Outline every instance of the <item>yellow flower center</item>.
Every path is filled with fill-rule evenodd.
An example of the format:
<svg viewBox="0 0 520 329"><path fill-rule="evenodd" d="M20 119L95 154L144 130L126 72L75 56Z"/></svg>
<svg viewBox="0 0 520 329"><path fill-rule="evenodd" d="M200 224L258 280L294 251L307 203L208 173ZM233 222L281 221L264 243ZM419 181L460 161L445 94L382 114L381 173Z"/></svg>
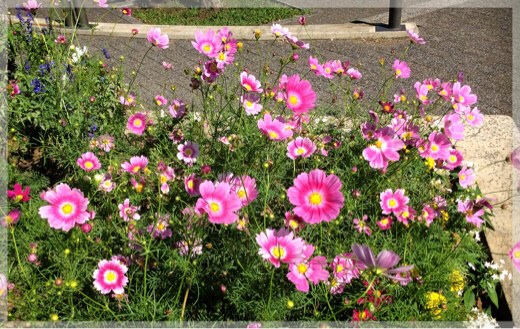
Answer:
<svg viewBox="0 0 520 329"><path fill-rule="evenodd" d="M167 176L163 174L161 174L160 177L160 183L163 184L167 182L168 180Z"/></svg>
<svg viewBox="0 0 520 329"><path fill-rule="evenodd" d="M220 209L219 203L218 205L216 202L211 202L210 204L210 208L212 212L218 212Z"/></svg>
<svg viewBox="0 0 520 329"><path fill-rule="evenodd" d="M164 223L162 222L161 222L157 225L157 229L160 231L164 231L165 229L166 228Z"/></svg>
<svg viewBox="0 0 520 329"><path fill-rule="evenodd" d="M436 152L440 149L439 148L436 144L433 144L431 147L431 151Z"/></svg>
<svg viewBox="0 0 520 329"><path fill-rule="evenodd" d="M220 55L218 56L219 60L223 61L225 58L225 54L222 52L218 54Z"/></svg>
<svg viewBox="0 0 520 329"><path fill-rule="evenodd" d="M464 97L463 96L459 96L459 103L463 103L464 101Z"/></svg>
<svg viewBox="0 0 520 329"><path fill-rule="evenodd" d="M93 168L93 163L91 161L86 161L88 162L85 162L84 166L86 167L84 168L91 169Z"/></svg>
<svg viewBox="0 0 520 329"><path fill-rule="evenodd" d="M399 69L398 69L395 71L396 75L401 75L402 73L403 72Z"/></svg>
<svg viewBox="0 0 520 329"><path fill-rule="evenodd" d="M412 135L412 132L407 132L403 133L401 137L403 140L407 140L411 139Z"/></svg>
<svg viewBox="0 0 520 329"><path fill-rule="evenodd" d="M420 95L419 99L420 97L420 100L425 101L427 100L427 96L425 95Z"/></svg>
<svg viewBox="0 0 520 329"><path fill-rule="evenodd" d="M117 279L117 274L113 271L107 271L106 275L105 273L105 278L108 283L112 283L116 281Z"/></svg>
<svg viewBox="0 0 520 329"><path fill-rule="evenodd" d="M331 71L331 70L328 66L325 70L326 73L330 73Z"/></svg>
<svg viewBox="0 0 520 329"><path fill-rule="evenodd" d="M397 201L394 199L390 199L387 204L390 208L393 208L397 206Z"/></svg>
<svg viewBox="0 0 520 329"><path fill-rule="evenodd" d="M337 273L338 271L338 273L343 271L344 269L343 265L339 264L338 266L337 264L336 271Z"/></svg>
<svg viewBox="0 0 520 329"><path fill-rule="evenodd" d="M207 44L202 47L202 48L204 52L209 53L211 51L212 47L208 44Z"/></svg>
<svg viewBox="0 0 520 329"><path fill-rule="evenodd" d="M389 221L388 218L384 217L386 218L383 218L380 222L381 224L385 226L386 225L387 225Z"/></svg>
<svg viewBox="0 0 520 329"><path fill-rule="evenodd" d="M247 101L246 103L247 107L252 107L253 103L251 101Z"/></svg>
<svg viewBox="0 0 520 329"><path fill-rule="evenodd" d="M274 247L273 247L271 251L271 253L275 258L280 259L284 258L286 254L286 250L282 247L278 245Z"/></svg>
<svg viewBox="0 0 520 329"><path fill-rule="evenodd" d="M449 162L453 163L456 162L457 158L455 155L451 155L449 158Z"/></svg>
<svg viewBox="0 0 520 329"><path fill-rule="evenodd" d="M401 217L408 218L410 215L408 211L404 211L401 215L403 216Z"/></svg>
<svg viewBox="0 0 520 329"><path fill-rule="evenodd" d="M289 103L292 105L297 105L298 103L298 97L293 95L289 97Z"/></svg>
<svg viewBox="0 0 520 329"><path fill-rule="evenodd" d="M112 182L110 180L106 180L103 184L103 185L105 188L109 188L111 186Z"/></svg>
<svg viewBox="0 0 520 329"><path fill-rule="evenodd" d="M375 142L375 146L380 149L382 148L383 143L382 142L378 140L378 141Z"/></svg>
<svg viewBox="0 0 520 329"><path fill-rule="evenodd" d="M317 68L315 64L311 64L311 70L316 70Z"/></svg>
<svg viewBox="0 0 520 329"><path fill-rule="evenodd" d="M142 120L138 119L135 119L133 123L134 123L134 126L139 127L143 126L142 125Z"/></svg>
<svg viewBox="0 0 520 329"><path fill-rule="evenodd" d="M401 95L400 97L400 101L403 102L405 102L407 98L406 97L405 95Z"/></svg>
<svg viewBox="0 0 520 329"><path fill-rule="evenodd" d="M23 195L19 194L17 196L16 194L15 200L16 202L20 202L23 198Z"/></svg>
<svg viewBox="0 0 520 329"><path fill-rule="evenodd" d="M299 225L297 221L293 220L290 220L289 222L289 226L294 229L297 229Z"/></svg>
<svg viewBox="0 0 520 329"><path fill-rule="evenodd" d="M276 132L272 131L269 132L269 137L272 139L277 139L279 136Z"/></svg>
<svg viewBox="0 0 520 329"><path fill-rule="evenodd" d="M238 197L242 199L246 197L246 191L242 188L240 188L237 192Z"/></svg>
<svg viewBox="0 0 520 329"><path fill-rule="evenodd" d="M441 89L440 95L445 96L447 95L447 91L443 89L442 91Z"/></svg>
<svg viewBox="0 0 520 329"><path fill-rule="evenodd" d="M192 149L188 148L186 148L185 150L184 148L184 152L187 156L191 156L193 153Z"/></svg>
<svg viewBox="0 0 520 329"><path fill-rule="evenodd" d="M296 154L301 155L306 151L302 148L298 148L296 151Z"/></svg>
<svg viewBox="0 0 520 329"><path fill-rule="evenodd" d="M71 214L74 208L72 204L68 203L64 204L61 208L61 209L63 213L63 214L67 215Z"/></svg>
<svg viewBox="0 0 520 329"><path fill-rule="evenodd" d="M429 90L433 89L433 85L429 84L427 86L428 91Z"/></svg>
<svg viewBox="0 0 520 329"><path fill-rule="evenodd" d="M9 214L8 216L7 214L6 219L7 224L11 224L13 223L13 219Z"/></svg>
<svg viewBox="0 0 520 329"><path fill-rule="evenodd" d="M469 115L467 116L469 117L467 117L469 121L473 121L474 120L474 116L471 114Z"/></svg>
<svg viewBox="0 0 520 329"><path fill-rule="evenodd" d="M513 254L513 257L516 259L520 259L520 250L516 250Z"/></svg>
<svg viewBox="0 0 520 329"><path fill-rule="evenodd" d="M302 264L297 265L297 269L299 273L303 274L307 272L308 268L309 267L305 264L301 263Z"/></svg>
<svg viewBox="0 0 520 329"><path fill-rule="evenodd" d="M321 194L317 193L318 192L313 192L309 197L309 201L311 205L321 205L323 201L322 198Z"/></svg>
<svg viewBox="0 0 520 329"><path fill-rule="evenodd" d="M251 91L252 89L252 87L248 84L244 84L244 88L248 91Z"/></svg>
<svg viewBox="0 0 520 329"><path fill-rule="evenodd" d="M134 167L133 167L132 171L135 173L136 173L140 170L140 166L138 165Z"/></svg>
<svg viewBox="0 0 520 329"><path fill-rule="evenodd" d="M464 181L466 179L466 175L462 174L461 176L460 174L460 180Z"/></svg>
<svg viewBox="0 0 520 329"><path fill-rule="evenodd" d="M194 184L193 180L189 180L187 184L187 185L189 189L193 189L194 188Z"/></svg>

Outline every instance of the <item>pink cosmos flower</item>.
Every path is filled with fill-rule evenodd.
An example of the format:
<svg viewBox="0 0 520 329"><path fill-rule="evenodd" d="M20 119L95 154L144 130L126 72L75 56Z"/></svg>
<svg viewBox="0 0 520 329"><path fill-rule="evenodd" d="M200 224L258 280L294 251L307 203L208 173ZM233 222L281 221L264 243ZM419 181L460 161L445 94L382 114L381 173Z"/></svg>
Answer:
<svg viewBox="0 0 520 329"><path fill-rule="evenodd" d="M295 36L288 34L290 35L286 35L286 39L291 45L293 49L309 49L310 47L310 45L300 40Z"/></svg>
<svg viewBox="0 0 520 329"><path fill-rule="evenodd" d="M368 217L369 216L365 215L361 218L363 219L355 218L353 220L355 230L359 232L359 233L363 233L367 235L368 236L370 236L372 232L370 227L367 223L368 219Z"/></svg>
<svg viewBox="0 0 520 329"><path fill-rule="evenodd" d="M390 229L393 222L391 217L389 216L385 216L387 217L384 217L376 223L380 229L384 231Z"/></svg>
<svg viewBox="0 0 520 329"><path fill-rule="evenodd" d="M444 126L443 130L447 137L456 140L463 140L464 138L464 126L460 120L460 116L457 114L450 114L443 117L443 122Z"/></svg>
<svg viewBox="0 0 520 329"><path fill-rule="evenodd" d="M511 162L513 167L519 170L520 170L520 147L518 147L512 151L510 156Z"/></svg>
<svg viewBox="0 0 520 329"><path fill-rule="evenodd" d="M13 209L3 218L2 219L0 224L4 227L9 227L7 226L15 225L19 220L21 214L21 210L19 209Z"/></svg>
<svg viewBox="0 0 520 329"><path fill-rule="evenodd" d="M130 158L130 162L126 162L121 165L122 168L127 172L133 175L137 173L142 170L146 170L148 163L148 161L147 157L143 156L135 156Z"/></svg>
<svg viewBox="0 0 520 329"><path fill-rule="evenodd" d="M60 44L66 44L67 41L65 36L61 34L54 40L55 43Z"/></svg>
<svg viewBox="0 0 520 329"><path fill-rule="evenodd" d="M256 187L256 180L247 175L239 177L235 177L231 180L232 188L235 192L241 201L242 206L246 206L252 202L256 199L258 195L258 191Z"/></svg>
<svg viewBox="0 0 520 329"><path fill-rule="evenodd" d="M283 27L279 24L273 24L271 27L271 32L276 38L280 37L284 37L290 35L290 33L288 29Z"/></svg>
<svg viewBox="0 0 520 329"><path fill-rule="evenodd" d="M94 281L94 287L103 294L107 294L112 291L116 294L124 294L124 287L128 284L128 279L126 275L128 268L117 259L112 258L110 261L106 260L101 260L98 264L98 268L94 271L93 275Z"/></svg>
<svg viewBox="0 0 520 329"><path fill-rule="evenodd" d="M305 113L314 108L316 99L316 94L312 88L310 82L306 80L301 80L299 75L297 74L288 78L287 83L285 87L286 95L286 106L290 109L296 114Z"/></svg>
<svg viewBox="0 0 520 329"><path fill-rule="evenodd" d="M11 98L13 98L17 95L20 94L20 90L18 85L15 80L10 80L9 84L7 86L7 91L9 94Z"/></svg>
<svg viewBox="0 0 520 329"><path fill-rule="evenodd" d="M438 214L436 212L430 205L426 204L423 207L420 218L426 222L427 227L429 227Z"/></svg>
<svg viewBox="0 0 520 329"><path fill-rule="evenodd" d="M116 185L112 180L112 178L110 174L106 174L108 175L105 175L100 183L98 188L103 191L108 193L114 189Z"/></svg>
<svg viewBox="0 0 520 329"><path fill-rule="evenodd" d="M140 220L140 215L136 212L139 211L140 207L134 206L130 204L130 201L127 197L127 199L125 199L124 203L118 205L118 209L120 210L119 215L123 220L127 222L131 220Z"/></svg>
<svg viewBox="0 0 520 329"><path fill-rule="evenodd" d="M296 215L289 211L285 213L285 226L291 229L295 232L298 232L302 230L305 225L305 223L302 218Z"/></svg>
<svg viewBox="0 0 520 329"><path fill-rule="evenodd" d="M313 224L319 223L323 221L330 221L338 216L340 211L344 204L344 197L341 191L342 184L338 177L333 174L327 176L325 172L319 169L315 169L309 173L300 173L294 181L294 185L288 189L287 193L290 203L295 206L294 213L302 218L306 223Z"/></svg>
<svg viewBox="0 0 520 329"><path fill-rule="evenodd" d="M417 44L421 44L421 45L426 43L425 40L416 33L411 30L408 30L406 31L411 41L412 42Z"/></svg>
<svg viewBox="0 0 520 329"><path fill-rule="evenodd" d="M252 93L248 93L248 94L241 96L240 101L245 110L248 115L254 115L259 114L263 107L259 102L260 100L260 95L258 94Z"/></svg>
<svg viewBox="0 0 520 329"><path fill-rule="evenodd" d="M162 65L165 70L169 70L173 68L173 64L165 61L164 62L163 60Z"/></svg>
<svg viewBox="0 0 520 329"><path fill-rule="evenodd" d="M309 56L308 63L311 71L315 73L317 75L321 74L322 69L323 69L322 65L320 65L318 59L311 56Z"/></svg>
<svg viewBox="0 0 520 329"><path fill-rule="evenodd" d="M261 87L261 83L252 75L248 75L245 71L240 74L240 82L245 91L250 92L262 93L263 89Z"/></svg>
<svg viewBox="0 0 520 329"><path fill-rule="evenodd" d="M464 166L460 171L458 174L459 182L459 183L463 188L467 188L472 185L476 182L476 176L473 171L473 170Z"/></svg>
<svg viewBox="0 0 520 329"><path fill-rule="evenodd" d="M181 100L180 99L176 99L171 102L171 103L169 107L169 112L172 117L176 119L181 119L186 113L186 107L185 103Z"/></svg>
<svg viewBox="0 0 520 329"><path fill-rule="evenodd" d="M198 239L194 239L196 240L191 240L185 241L187 240L180 241L175 244L175 246L178 250L180 255L183 256L188 256L191 258L201 254L203 250L202 247L202 240Z"/></svg>
<svg viewBox="0 0 520 329"><path fill-rule="evenodd" d="M24 10L32 12L34 12L42 6L42 4L40 4L35 0L28 0L28 2L27 3L23 3Z"/></svg>
<svg viewBox="0 0 520 329"><path fill-rule="evenodd" d="M405 79L410 77L410 73L411 71L409 67L406 62L402 61L402 62L397 59L394 62L392 67L394 71L396 79L397 78L401 78Z"/></svg>
<svg viewBox="0 0 520 329"><path fill-rule="evenodd" d="M485 214L485 209L479 206L474 202L469 200L463 201L459 200L457 206L457 211L462 213L466 215L466 221L474 225L479 228L484 221L481 217Z"/></svg>
<svg viewBox="0 0 520 329"><path fill-rule="evenodd" d="M334 77L334 72L333 63L332 61L328 61L321 66L321 70L319 71L320 75L324 77L329 79L333 79Z"/></svg>
<svg viewBox="0 0 520 329"><path fill-rule="evenodd" d="M199 192L202 197L198 199L195 207L199 212L208 214L208 219L211 223L218 224L230 224L235 222L239 218L235 212L239 210L242 206L241 201L237 194L232 192L230 184L223 182L219 183L216 185L210 181L205 181L199 185Z"/></svg>
<svg viewBox="0 0 520 329"><path fill-rule="evenodd" d="M152 235L155 239L159 238L163 240L172 236L172 232L169 228L168 217L167 215L163 216L159 216L159 218L156 224L154 225L152 224L147 227L147 231L152 234Z"/></svg>
<svg viewBox="0 0 520 329"><path fill-rule="evenodd" d="M258 120L257 127L258 125L259 130L271 140L279 141L287 139L293 135L292 129L288 128L285 123L282 122L277 119L273 120L270 114L266 113L263 119Z"/></svg>
<svg viewBox="0 0 520 329"><path fill-rule="evenodd" d="M15 202L27 202L31 199L30 194L30 186L25 187L23 190L22 185L18 184L20 183L15 183L13 186L13 190L8 190L7 193L8 198L14 201Z"/></svg>
<svg viewBox="0 0 520 329"><path fill-rule="evenodd" d="M356 243L352 245L352 249L358 260L362 263L369 269L375 271L376 274L381 275L400 282L406 279L399 274L406 272L408 272L414 268L414 265L398 267L399 268L394 267L400 262L400 257L392 251L388 250L383 250L375 257L373 252L369 246L364 244L360 245Z"/></svg>
<svg viewBox="0 0 520 329"><path fill-rule="evenodd" d="M297 137L296 139L288 143L287 148L287 156L294 160L299 157L308 158L314 153L316 149L316 145L308 138Z"/></svg>
<svg viewBox="0 0 520 329"><path fill-rule="evenodd" d="M136 104L136 98L135 94L131 93L130 92L127 98L123 97L125 96L120 96L120 103L125 106L135 106Z"/></svg>
<svg viewBox="0 0 520 329"><path fill-rule="evenodd" d="M450 82L446 82L442 83L439 89L438 94L439 95L446 100L450 100L452 95L452 83Z"/></svg>
<svg viewBox="0 0 520 329"><path fill-rule="evenodd" d="M185 191L191 196L198 196L200 195L199 190L200 185L202 181L201 180L201 179L194 174L193 173L189 175L184 179Z"/></svg>
<svg viewBox="0 0 520 329"><path fill-rule="evenodd" d="M353 258L351 253L343 253L345 254L336 255L331 264L330 265L333 271L333 275L335 280L340 283L344 284L348 284L354 279L359 278L360 274L360 271L364 269L364 265L359 263L358 261Z"/></svg>
<svg viewBox="0 0 520 329"><path fill-rule="evenodd" d="M121 13L126 16L132 16L132 9L127 7L124 7L121 9Z"/></svg>
<svg viewBox="0 0 520 329"><path fill-rule="evenodd" d="M389 161L397 161L400 159L399 152L405 145L400 139L394 138L395 134L393 128L386 126L377 130L374 135L376 142L363 150L363 157L368 161L370 166L375 169L382 169L383 171L387 168Z"/></svg>
<svg viewBox="0 0 520 329"><path fill-rule="evenodd" d="M452 104L462 105L465 106L470 106L476 103L477 101L477 96L473 94L471 94L471 88L467 85L465 85L461 87L461 82L457 82L453 84L452 93Z"/></svg>
<svg viewBox="0 0 520 329"><path fill-rule="evenodd" d="M407 226L409 224L408 220L413 221L415 218L416 211L412 208L410 206L406 206L404 211L403 209L403 211L396 214L397 220Z"/></svg>
<svg viewBox="0 0 520 329"><path fill-rule="evenodd" d="M268 260L278 269L282 263L286 263L289 264L299 262L304 257L302 253L305 246L305 241L300 238L295 238L293 232L283 228L279 230L268 229L267 230L256 235L256 241L260 247L259 252L263 259Z"/></svg>
<svg viewBox="0 0 520 329"><path fill-rule="evenodd" d="M222 40L220 36L210 29L205 33L201 31L197 31L195 35L195 41L191 41L194 48L200 53L210 58L214 58L217 57L222 48Z"/></svg>
<svg viewBox="0 0 520 329"><path fill-rule="evenodd" d="M422 103L420 104L426 105L430 103L429 99L428 98L428 94L429 90L427 85L423 84L419 83L421 82L417 82L414 84L414 88L416 92L416 98Z"/></svg>
<svg viewBox="0 0 520 329"><path fill-rule="evenodd" d="M159 28L152 28L148 31L147 35L147 39L152 45L157 47L161 49L167 49L169 46L169 38L167 34L161 34L161 29Z"/></svg>
<svg viewBox="0 0 520 329"><path fill-rule="evenodd" d="M429 135L428 140L425 145L425 152L419 155L424 158L429 157L435 160L445 160L449 158L452 147L451 143L446 135L442 133L434 131Z"/></svg>
<svg viewBox="0 0 520 329"><path fill-rule="evenodd" d="M295 285L297 290L306 293L309 291L309 281L316 285L321 281L327 281L329 277L329 272L324 269L327 265L327 261L325 257L321 256L317 256L310 260L309 260L315 249L313 245L306 244L302 252L302 258L300 262L296 262L289 265L289 272L286 277Z"/></svg>
<svg viewBox="0 0 520 329"><path fill-rule="evenodd" d="M484 117L481 113L477 107L476 107L471 110L468 107L465 113L466 122L470 125L474 127L480 127L483 125Z"/></svg>
<svg viewBox="0 0 520 329"><path fill-rule="evenodd" d="M178 151L177 156L178 159L184 161L186 164L191 165L196 162L196 159L199 154L199 145L196 143L188 141L187 141L183 144L181 144L177 146Z"/></svg>
<svg viewBox="0 0 520 329"><path fill-rule="evenodd" d="M142 112L137 112L129 117L127 124L127 130L132 133L141 136L144 132L146 129L147 116L146 113Z"/></svg>
<svg viewBox="0 0 520 329"><path fill-rule="evenodd" d="M508 253L508 255L512 261L514 266L515 266L516 270L520 272L520 242L519 240Z"/></svg>
<svg viewBox="0 0 520 329"><path fill-rule="evenodd" d="M91 218L87 208L89 201L79 189L72 189L66 184L63 183L56 186L54 190L45 191L40 195L43 200L50 204L39 208L39 214L42 218L47 219L50 226L55 229L60 229L67 232L77 224L83 224Z"/></svg>
<svg viewBox="0 0 520 329"><path fill-rule="evenodd" d="M167 105L168 101L164 96L160 95L156 95L154 99L156 104L159 106Z"/></svg>
<svg viewBox="0 0 520 329"><path fill-rule="evenodd" d="M347 73L352 80L358 80L362 78L362 76L361 72L354 68L349 68L347 71Z"/></svg>
<svg viewBox="0 0 520 329"><path fill-rule="evenodd" d="M82 169L88 172L100 169L101 168L101 164L98 158L91 152L87 152L83 154L82 154L80 158L78 158L76 162L78 166Z"/></svg>
<svg viewBox="0 0 520 329"><path fill-rule="evenodd" d="M407 205L409 201L409 198L405 196L405 191L402 189L397 189L394 193L392 189L388 189L380 193L380 204L383 211L382 213L387 215L392 213L397 216L400 213L408 209Z"/></svg>

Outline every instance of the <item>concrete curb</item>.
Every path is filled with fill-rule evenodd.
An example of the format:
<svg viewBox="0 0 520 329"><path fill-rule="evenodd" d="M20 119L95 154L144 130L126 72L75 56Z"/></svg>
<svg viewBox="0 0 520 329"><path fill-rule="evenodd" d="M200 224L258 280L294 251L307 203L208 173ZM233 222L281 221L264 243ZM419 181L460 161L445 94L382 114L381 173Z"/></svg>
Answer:
<svg viewBox="0 0 520 329"><path fill-rule="evenodd" d="M477 173L478 184L484 196L492 198L491 204L498 204L493 208L494 214L493 223L495 231L487 230L485 234L494 262L499 263L502 259L505 263L503 267L513 274L513 280L502 280L502 285L515 325L520 325L520 274L513 268L512 263L508 256L509 249L520 239L518 235L520 223L518 215L514 216L520 209L519 194L516 190L520 173L512 167L511 163L504 161L519 144L520 133L511 117L500 115L486 115L484 127L479 128L466 128L464 141L459 142L456 146L464 155L466 161L472 162Z"/></svg>
<svg viewBox="0 0 520 329"><path fill-rule="evenodd" d="M376 31L376 25L360 23L361 24L348 23L346 24L327 24L306 26L296 25L286 25L293 35L306 40L314 40L361 39L371 39L404 38L408 37L406 31ZM93 27L90 29L76 29L75 34L82 35L124 37L146 38L146 32L153 27L160 27L162 32L168 34L170 40L193 40L196 32L211 29L215 31L221 28L221 26L200 26L166 25L130 24L104 23L100 23L92 22ZM239 40L254 40L254 31L260 31L261 35L261 40L274 40L275 38L271 31L271 26L232 26L233 36ZM405 30L411 30L417 33L417 25L414 23L404 23ZM62 27L64 26L55 26L56 29L63 33L74 33L73 29ZM132 36L131 30L138 27L139 31L138 35ZM44 20L35 19L42 26L46 25ZM9 16L15 22L16 18Z"/></svg>

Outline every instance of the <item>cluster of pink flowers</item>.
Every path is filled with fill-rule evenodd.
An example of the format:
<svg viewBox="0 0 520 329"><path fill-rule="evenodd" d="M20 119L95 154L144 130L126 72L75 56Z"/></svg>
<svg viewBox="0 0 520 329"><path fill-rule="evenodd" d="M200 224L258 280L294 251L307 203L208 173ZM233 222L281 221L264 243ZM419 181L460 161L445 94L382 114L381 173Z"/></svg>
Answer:
<svg viewBox="0 0 520 329"><path fill-rule="evenodd" d="M310 69L315 75L325 77L323 78L332 79L336 76L340 77L348 75L351 76L347 72L349 68L350 62L346 61L342 62L339 60L334 60L328 61L322 64L320 64L318 59L311 56L309 56L308 62Z"/></svg>
<svg viewBox="0 0 520 329"><path fill-rule="evenodd" d="M222 74L226 66L227 66L233 63L238 49L237 46L237 40L232 37L232 34L226 26L216 32L210 29L204 33L201 31L197 32L195 36L195 41L192 42L193 47L200 53L208 57L210 59L204 63L204 69L202 73L202 79L209 83L214 82L218 76Z"/></svg>
<svg viewBox="0 0 520 329"><path fill-rule="evenodd" d="M288 42L293 48L298 49L309 49L310 45L300 40L295 36L291 34L291 33L288 29L283 27L279 24L273 24L271 28L271 32L276 38L280 38L282 37L286 38L284 40Z"/></svg>

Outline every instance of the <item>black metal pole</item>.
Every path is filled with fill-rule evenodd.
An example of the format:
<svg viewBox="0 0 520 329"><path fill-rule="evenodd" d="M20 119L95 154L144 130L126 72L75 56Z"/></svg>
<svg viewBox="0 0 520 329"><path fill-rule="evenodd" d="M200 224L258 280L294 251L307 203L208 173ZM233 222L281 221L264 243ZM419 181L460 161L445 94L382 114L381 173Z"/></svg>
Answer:
<svg viewBox="0 0 520 329"><path fill-rule="evenodd" d="M395 30L396 30L400 29L401 25L401 17L403 4L403 0L390 0L389 17L388 29Z"/></svg>
<svg viewBox="0 0 520 329"><path fill-rule="evenodd" d="M62 4L67 8L65 18L65 26L68 27L73 27L74 23L74 9L72 3L67 3L67 1L62 1Z"/></svg>
<svg viewBox="0 0 520 329"><path fill-rule="evenodd" d="M89 24L88 19L86 13L86 9L85 7L81 8L78 0L72 0L71 2L73 3L74 9L74 13L75 13L74 17L75 23L77 20L77 27L80 28L89 28Z"/></svg>

